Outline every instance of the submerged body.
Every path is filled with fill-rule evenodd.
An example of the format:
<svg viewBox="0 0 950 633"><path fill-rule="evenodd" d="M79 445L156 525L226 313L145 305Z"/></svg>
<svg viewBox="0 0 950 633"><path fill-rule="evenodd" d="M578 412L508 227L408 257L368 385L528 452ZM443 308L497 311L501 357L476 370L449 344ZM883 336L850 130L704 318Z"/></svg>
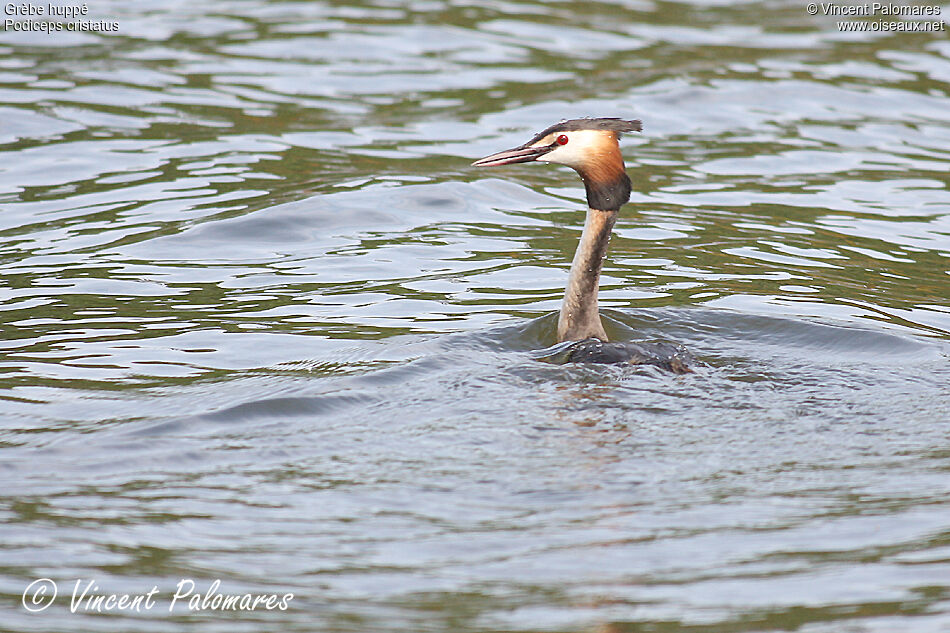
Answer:
<svg viewBox="0 0 950 633"><path fill-rule="evenodd" d="M680 346L663 342L622 343L602 341L594 337L573 343L567 355L567 362L614 364L654 365L674 373L691 373L690 364L695 362L691 354Z"/></svg>
<svg viewBox="0 0 950 633"><path fill-rule="evenodd" d="M623 132L640 131L640 121L609 118L588 118L563 121L542 131L522 146L493 154L474 162L473 166L492 166L534 161L564 164L576 170L584 182L588 201L588 208L584 229L573 260L558 323L558 342L577 341L569 353L568 360L574 362L653 364L678 373L689 372L689 364L692 358L683 348L665 343L610 343L600 318L597 300L600 277L611 233L621 206L629 200L631 186L619 147L619 135Z"/></svg>

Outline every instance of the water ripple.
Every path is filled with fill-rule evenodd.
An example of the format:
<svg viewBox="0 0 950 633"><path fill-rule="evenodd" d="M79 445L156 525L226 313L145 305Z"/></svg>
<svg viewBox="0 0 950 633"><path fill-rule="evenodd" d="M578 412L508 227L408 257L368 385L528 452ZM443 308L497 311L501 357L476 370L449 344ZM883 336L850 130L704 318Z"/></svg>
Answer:
<svg viewBox="0 0 950 633"><path fill-rule="evenodd" d="M800 3L631 1L612 3L467 2L355 3L220 2L208 5L147 1L90 5L90 18L119 21L118 34L0 32L0 373L3 593L13 604L33 578L97 579L104 592L171 591L182 577L232 593L295 593L289 611L201 615L196 629L363 631L944 630L948 622L948 490L950 202L948 194L950 46L942 33L840 33L830 16L809 16ZM583 220L584 190L573 171L552 166L516 165L489 172L469 168L472 159L522 142L554 120L583 115L639 117L645 130L622 141L635 193L618 220L601 283L605 325L612 340L678 341L700 359L695 373L677 377L651 367L560 365L550 359L563 285ZM73 615L60 606L42 614L6 613L9 630L180 629L180 613Z"/></svg>

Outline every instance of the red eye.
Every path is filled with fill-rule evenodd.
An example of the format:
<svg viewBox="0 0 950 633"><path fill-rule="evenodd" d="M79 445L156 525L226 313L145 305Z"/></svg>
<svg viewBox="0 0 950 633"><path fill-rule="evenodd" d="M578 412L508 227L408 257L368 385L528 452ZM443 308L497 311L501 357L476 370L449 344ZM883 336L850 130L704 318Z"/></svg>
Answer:
<svg viewBox="0 0 950 633"><path fill-rule="evenodd" d="M566 145L569 141L569 139L567 135L563 135L558 136L556 140L556 143L560 145Z"/></svg>

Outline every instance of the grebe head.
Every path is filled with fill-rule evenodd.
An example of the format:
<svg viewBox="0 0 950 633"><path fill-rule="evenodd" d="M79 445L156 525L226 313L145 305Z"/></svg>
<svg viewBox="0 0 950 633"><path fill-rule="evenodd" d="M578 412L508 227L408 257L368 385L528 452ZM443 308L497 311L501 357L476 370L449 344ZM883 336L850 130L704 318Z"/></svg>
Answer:
<svg viewBox="0 0 950 633"><path fill-rule="evenodd" d="M641 131L641 122L637 120L625 120L617 118L582 118L559 122L538 133L526 143L518 147L496 153L475 161L472 166L494 166L530 162L539 162L563 164L576 170L584 181L587 190L589 207L602 210L616 210L629 199L630 181L626 174L618 140L621 132Z"/></svg>

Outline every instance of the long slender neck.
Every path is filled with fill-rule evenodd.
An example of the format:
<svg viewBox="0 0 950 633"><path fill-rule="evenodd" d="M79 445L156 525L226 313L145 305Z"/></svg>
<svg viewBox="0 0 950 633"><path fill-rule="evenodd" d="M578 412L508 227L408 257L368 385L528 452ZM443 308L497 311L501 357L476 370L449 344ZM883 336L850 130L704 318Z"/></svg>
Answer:
<svg viewBox="0 0 950 633"><path fill-rule="evenodd" d="M607 342L607 336L600 319L597 301L600 275L606 254L611 233L618 214L618 210L603 210L588 208L584 229L571 266L567 287L558 322L558 341L581 340L594 337Z"/></svg>

